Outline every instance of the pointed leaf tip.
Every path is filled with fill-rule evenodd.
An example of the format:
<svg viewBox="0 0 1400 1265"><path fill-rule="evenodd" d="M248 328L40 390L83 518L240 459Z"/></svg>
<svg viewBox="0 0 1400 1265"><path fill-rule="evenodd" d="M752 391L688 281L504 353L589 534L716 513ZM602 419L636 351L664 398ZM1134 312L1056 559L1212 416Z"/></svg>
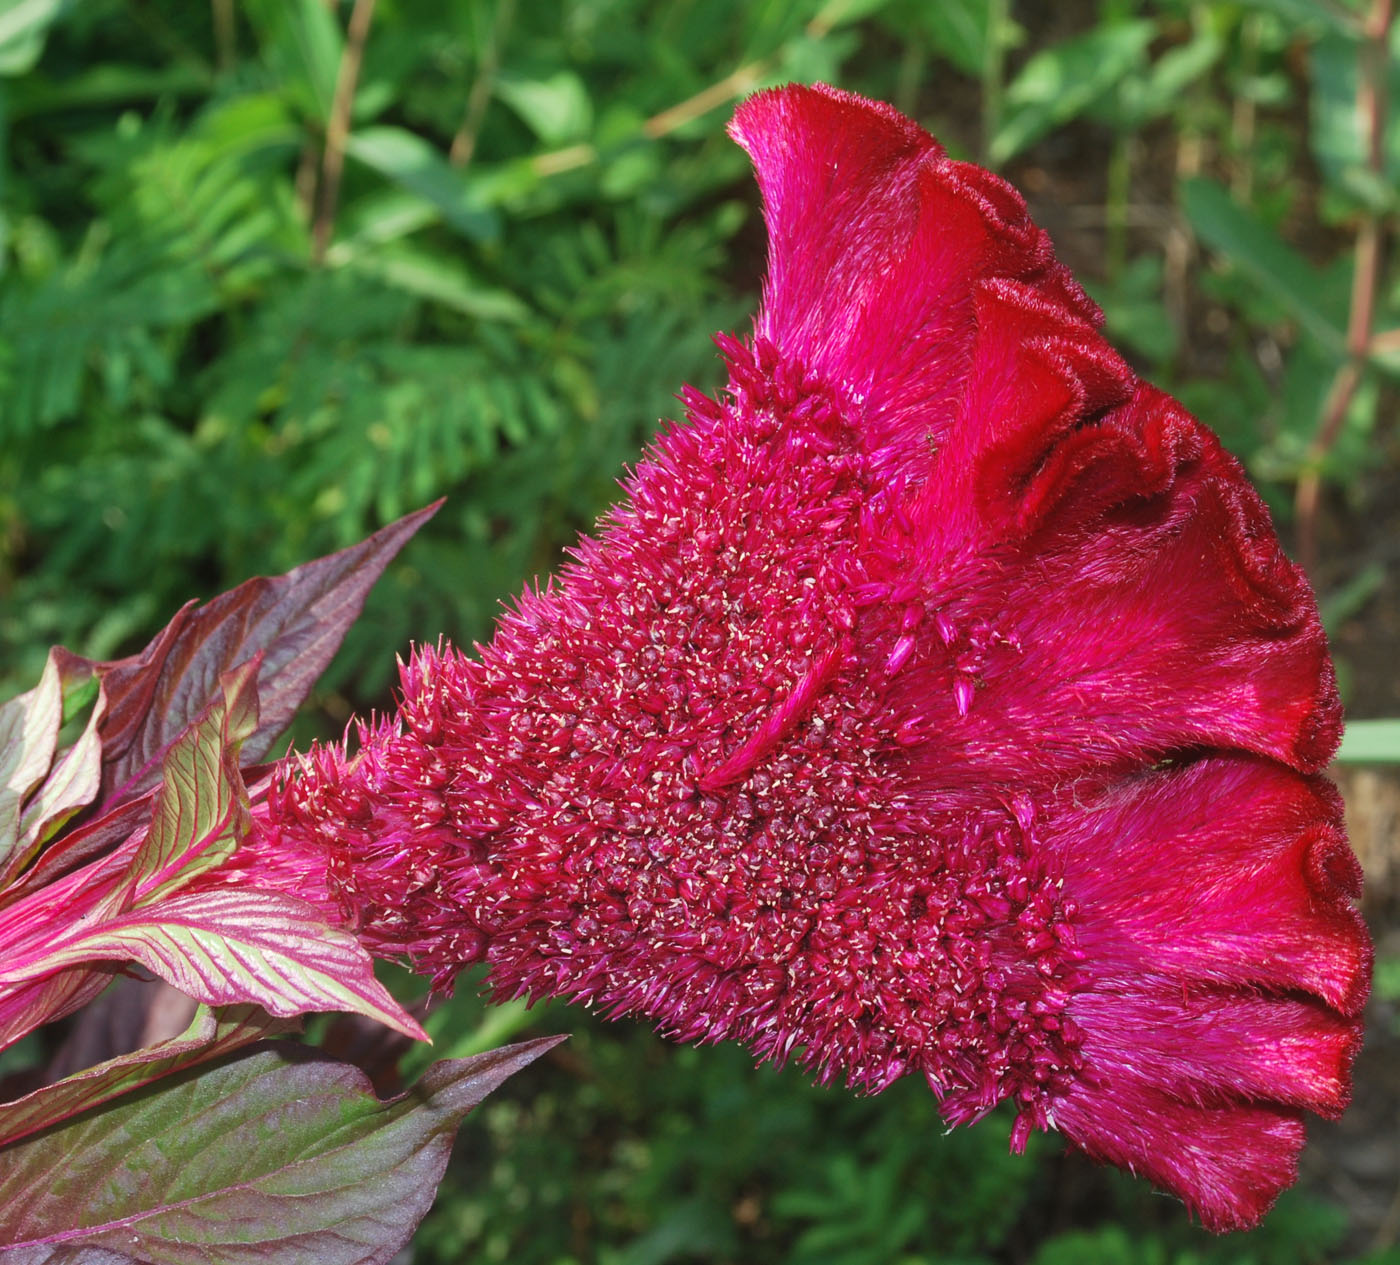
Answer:
<svg viewBox="0 0 1400 1265"><path fill-rule="evenodd" d="M297 567L278 578L257 577L201 605L185 605L140 654L113 663L96 663L67 653L66 662L101 674L109 708L101 730L104 760L102 794L108 808L137 795L155 783L161 758L181 732L215 699L219 675L261 654L257 685L261 709L258 727L244 744L243 760L253 763L266 755L338 648L373 585L399 551L443 503L441 499L381 529L358 544Z"/></svg>

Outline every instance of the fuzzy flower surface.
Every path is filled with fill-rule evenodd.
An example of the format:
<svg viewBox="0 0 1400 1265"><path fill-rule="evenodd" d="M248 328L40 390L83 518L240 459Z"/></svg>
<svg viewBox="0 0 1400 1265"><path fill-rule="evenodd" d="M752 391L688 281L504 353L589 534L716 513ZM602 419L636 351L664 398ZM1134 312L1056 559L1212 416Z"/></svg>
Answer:
<svg viewBox="0 0 1400 1265"><path fill-rule="evenodd" d="M360 749L322 748L296 762L260 813L247 856L278 857L289 882L355 927L374 952L407 955L442 988L462 966L485 960L499 995L566 996L653 1021L678 1040L731 1040L867 1091L922 1074L952 1124L1013 1104L1013 1149L1034 1129L1057 1129L1092 1156L1148 1174L1217 1230L1252 1225L1293 1178L1307 1110L1333 1116L1345 1106L1371 961L1337 794L1319 774L1338 742L1341 712L1315 602L1235 460L1176 402L1137 378L1099 334L1100 316L1002 179L959 161L892 108L823 87L788 87L747 101L731 126L756 166L771 244L768 279L751 339L720 339L730 378L718 400L686 391L686 420L666 431L625 482L626 497L547 586L524 595L478 655L422 649L403 671L399 713L362 731Z"/></svg>

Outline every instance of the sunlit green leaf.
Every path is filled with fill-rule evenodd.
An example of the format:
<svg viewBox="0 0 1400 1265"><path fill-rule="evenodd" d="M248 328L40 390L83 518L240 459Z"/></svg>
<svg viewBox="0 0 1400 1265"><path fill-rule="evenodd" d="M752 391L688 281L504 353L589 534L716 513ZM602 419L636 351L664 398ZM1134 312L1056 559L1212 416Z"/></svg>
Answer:
<svg viewBox="0 0 1400 1265"><path fill-rule="evenodd" d="M431 144L404 128L377 126L354 132L347 141L347 154L404 189L424 199L438 210L446 221L470 240L489 240L499 233L499 218L482 200L469 175L453 168Z"/></svg>
<svg viewBox="0 0 1400 1265"><path fill-rule="evenodd" d="M1314 267L1247 210L1238 205L1220 185L1204 177L1185 181L1181 189L1183 207L1194 229L1205 242L1246 273L1255 285L1276 300L1328 351L1340 356L1345 350L1345 314L1327 302L1328 289Z"/></svg>
<svg viewBox="0 0 1400 1265"><path fill-rule="evenodd" d="M993 163L1003 163L1052 130L1079 115L1126 76L1140 69L1147 49L1156 31L1155 22L1140 20L1095 27L1085 34L1033 54L1007 88L1003 121L991 143L990 154Z"/></svg>
<svg viewBox="0 0 1400 1265"><path fill-rule="evenodd" d="M496 92L524 121L547 146L561 146L587 137L592 129L593 111L586 87L577 74L566 69L545 77L533 78L510 74L499 76Z"/></svg>

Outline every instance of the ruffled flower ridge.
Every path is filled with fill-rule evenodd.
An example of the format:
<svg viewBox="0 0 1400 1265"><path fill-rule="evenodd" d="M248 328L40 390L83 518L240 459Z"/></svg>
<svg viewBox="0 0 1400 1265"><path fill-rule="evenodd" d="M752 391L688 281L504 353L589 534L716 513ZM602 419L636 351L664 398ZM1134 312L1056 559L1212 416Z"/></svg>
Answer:
<svg viewBox="0 0 1400 1265"><path fill-rule="evenodd" d="M1322 630L1305 576L1283 556L1263 507L1233 457L1174 401L1137 380L1097 333L1098 316L1052 257L1016 194L990 174L948 160L932 140L885 107L822 87L764 93L742 108L732 130L755 158L776 255L759 329L789 356L817 365L865 404L875 464L902 477L907 499L890 533L954 658L912 654L897 688L925 701L951 688L960 718L925 713L909 730L911 772L946 803L981 804L1015 785L1045 812L1033 855L1061 884L1082 957L1063 1022L1074 1026L1084 1067L1034 1122L1054 1124L1090 1153L1144 1172L1178 1194L1214 1229L1253 1224L1294 1176L1303 1109L1334 1115L1345 1105L1370 973L1370 939L1352 903L1360 884L1333 790L1315 778L1340 739L1340 707ZM956 1095L944 1107L954 1120L967 1114Z"/></svg>

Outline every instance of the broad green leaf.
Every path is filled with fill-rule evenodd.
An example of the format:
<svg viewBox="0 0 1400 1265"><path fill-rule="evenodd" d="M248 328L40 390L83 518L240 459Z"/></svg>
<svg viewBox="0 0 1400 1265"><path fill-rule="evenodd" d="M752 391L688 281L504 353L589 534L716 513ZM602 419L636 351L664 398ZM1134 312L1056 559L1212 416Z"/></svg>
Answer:
<svg viewBox="0 0 1400 1265"><path fill-rule="evenodd" d="M464 236L474 241L492 241L499 233L499 217L485 204L468 175L452 167L430 143L407 129L388 126L376 126L353 132L347 140L347 154L395 184L431 203L449 224Z"/></svg>
<svg viewBox="0 0 1400 1265"><path fill-rule="evenodd" d="M1335 758L1338 762L1356 764L1400 763L1400 718L1347 721L1342 742Z"/></svg>
<svg viewBox="0 0 1400 1265"><path fill-rule="evenodd" d="M524 302L505 289L478 285L458 262L400 246L356 253L349 264L358 272L374 277L395 288L480 320L516 322L525 320L531 312Z"/></svg>
<svg viewBox="0 0 1400 1265"><path fill-rule="evenodd" d="M1400 27L1392 31L1391 52L1387 60L1386 95L1388 116L1384 133L1384 173L1380 179L1367 171L1367 124L1356 104L1362 44L1356 34L1331 29L1309 49L1310 84L1309 105L1310 140L1314 154L1328 183L1367 203L1386 193L1394 197L1393 185L1400 170L1400 53Z"/></svg>
<svg viewBox="0 0 1400 1265"><path fill-rule="evenodd" d="M430 1206L462 1118L498 1085L560 1041L550 1037L435 1066L407 1093L388 1102L377 1099L361 1071L289 1043L273 1043L169 1078L4 1150L0 1171L0 1241L12 1247L6 1265L57 1265L61 1251L88 1248L124 1252L152 1265L245 1265L272 1260L286 1265L383 1265L402 1247Z"/></svg>
<svg viewBox="0 0 1400 1265"><path fill-rule="evenodd" d="M1163 264L1160 255L1144 254L1128 265L1114 283L1092 283L1085 286L1104 311L1106 328L1115 341L1124 343L1156 365L1168 362L1176 353L1180 337L1162 301Z"/></svg>
<svg viewBox="0 0 1400 1265"><path fill-rule="evenodd" d="M62 674L57 656L51 652L39 682L34 688L0 705L0 888L27 859L20 845L22 815L26 801L44 780L52 765L63 714Z"/></svg>
<svg viewBox="0 0 1400 1265"><path fill-rule="evenodd" d="M1156 32L1156 24L1148 19L1095 27L1086 34L1034 54L1006 90L1004 120L989 146L992 162L1002 164L1041 137L1079 115L1126 76L1141 70L1148 46Z"/></svg>
<svg viewBox="0 0 1400 1265"><path fill-rule="evenodd" d="M364 1014L414 1038L423 1040L425 1033L374 977L372 960L354 936L328 925L311 905L292 896L255 887L198 885L182 889L156 903L105 916L97 925L55 926L38 947L0 960L0 994L54 971L102 960L136 961L193 998L212 1006L254 1002L276 1015L289 1016L311 1011L344 1010Z"/></svg>
<svg viewBox="0 0 1400 1265"><path fill-rule="evenodd" d="M1340 6L1312 0L1238 0L1243 7L1271 13L1300 28L1300 35L1311 29L1325 28L1333 31L1355 33L1359 27L1359 19L1349 19Z"/></svg>
<svg viewBox="0 0 1400 1265"><path fill-rule="evenodd" d="M62 663L83 665L100 673L109 706L100 730L104 760L102 802L109 807L140 794L156 783L160 763L172 743L218 696L220 674L262 653L256 686L260 712L259 728L244 743L243 760L256 761L267 753L333 655L383 569L421 525L436 512L439 503L401 518L354 546L300 566L279 577L252 579L200 606L186 605L139 655L112 663L95 663L68 654Z"/></svg>
<svg viewBox="0 0 1400 1265"><path fill-rule="evenodd" d="M1116 113L1105 121L1139 128L1148 121L1169 113L1178 106L1184 92L1219 60L1225 49L1224 41L1211 25L1203 23L1188 42L1168 49L1155 60L1146 76L1130 76L1124 79L1114 100L1106 104L1108 109Z"/></svg>
<svg viewBox="0 0 1400 1265"><path fill-rule="evenodd" d="M986 0L942 0L937 4L916 4L912 6L912 16L936 49L950 60L958 69L971 76L979 76L983 73L992 44L1010 45L1018 29L1008 21L998 25L994 6Z"/></svg>
<svg viewBox="0 0 1400 1265"><path fill-rule="evenodd" d="M533 78L508 73L498 76L496 94L510 106L545 145L555 147L585 139L592 132L593 108L583 81L573 71L561 70L547 77Z"/></svg>
<svg viewBox="0 0 1400 1265"><path fill-rule="evenodd" d="M43 1087L13 1102L0 1104L0 1146L4 1146L180 1070L228 1054L234 1050L258 1040L295 1030L296 1023L266 1015L260 1008L245 1005L212 1009L201 1005L187 1030L178 1036L134 1052L124 1054Z"/></svg>
<svg viewBox="0 0 1400 1265"><path fill-rule="evenodd" d="M332 106L336 81L344 48L344 38L336 17L336 7L319 0L244 0L247 19L263 37L265 54L275 67L277 79L286 85L302 109L322 123L328 120Z"/></svg>
<svg viewBox="0 0 1400 1265"><path fill-rule="evenodd" d="M211 77L197 66L184 63L147 67L107 62L84 69L69 71L54 79L45 78L41 68L13 84L7 97L7 113L11 121L50 112L107 106L144 99L201 95L211 90Z"/></svg>
<svg viewBox="0 0 1400 1265"><path fill-rule="evenodd" d="M1246 209L1240 207L1220 185L1203 177L1183 182L1182 201L1188 219L1201 239L1249 276L1256 286L1282 305L1326 350L1339 357L1345 353L1344 314L1321 302L1321 298L1328 290L1317 270Z"/></svg>
<svg viewBox="0 0 1400 1265"><path fill-rule="evenodd" d="M0 76L16 76L28 73L39 61L49 29L73 4L73 0L10 0L0 11Z"/></svg>

